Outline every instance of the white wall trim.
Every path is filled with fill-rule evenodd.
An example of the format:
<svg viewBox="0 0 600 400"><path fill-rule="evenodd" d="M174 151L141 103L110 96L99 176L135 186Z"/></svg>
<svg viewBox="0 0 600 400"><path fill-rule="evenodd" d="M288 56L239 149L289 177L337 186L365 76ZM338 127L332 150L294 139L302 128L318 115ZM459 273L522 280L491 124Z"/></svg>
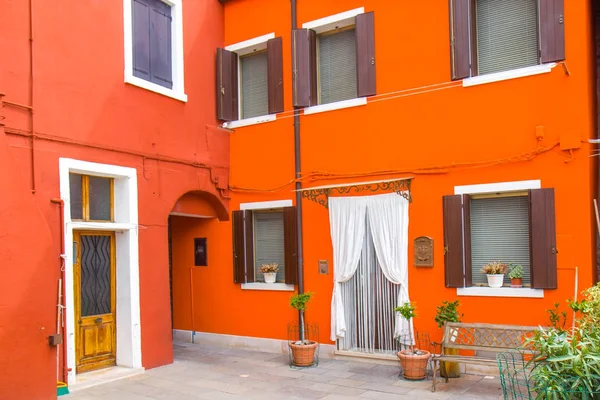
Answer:
<svg viewBox="0 0 600 400"><path fill-rule="evenodd" d="M496 288L473 286L474 287L457 288L457 296L493 297L505 297L528 298L544 298L544 289L516 288L506 287Z"/></svg>
<svg viewBox="0 0 600 400"><path fill-rule="evenodd" d="M267 115L249 118L234 121L226 122L224 125L224 127L231 129L252 125L269 122L276 121L276 115L274 114Z"/></svg>
<svg viewBox="0 0 600 400"><path fill-rule="evenodd" d="M454 186L454 195L465 194L474 194L495 193L519 191L534 189L541 189L541 180L529 180L527 181L522 181L502 182L486 184L482 184L459 186Z"/></svg>
<svg viewBox="0 0 600 400"><path fill-rule="evenodd" d="M365 12L363 7L361 7L315 20L308 22L302 24L302 28L315 30L317 34L340 28L354 24L354 20L356 16Z"/></svg>
<svg viewBox="0 0 600 400"><path fill-rule="evenodd" d="M290 284L280 283L271 283L255 282L250 283L241 283L241 290L251 290L272 291L295 291L295 286Z"/></svg>
<svg viewBox="0 0 600 400"><path fill-rule="evenodd" d="M88 162L65 158L59 158L59 169L60 195L64 203L65 272L66 326L67 365L71 370L68 377L70 383L76 383L75 321L74 308L73 229L99 229L116 232L116 264L117 330L117 366L132 368L142 368L139 280L138 202L137 171L133 168ZM70 211L70 196L69 173L77 173L114 178L115 223L91 223L72 221Z"/></svg>
<svg viewBox="0 0 600 400"><path fill-rule="evenodd" d="M133 73L133 51L132 0L123 0L124 36L124 79L125 83L131 84L159 94L173 98L183 102L187 102L187 95L185 94L184 75L184 58L183 35L183 19L182 0L160 0L172 7L172 33L172 72L173 88L170 89L134 76Z"/></svg>
<svg viewBox="0 0 600 400"><path fill-rule="evenodd" d="M275 33L271 33L267 34L244 41L233 44L225 47L225 50L237 53L239 57L253 52L266 49L267 41L275 38Z"/></svg>
<svg viewBox="0 0 600 400"><path fill-rule="evenodd" d="M490 83L519 78L541 74L550 72L558 64L554 63L549 63L516 69L483 75L462 79L463 87L467 87Z"/></svg>
<svg viewBox="0 0 600 400"><path fill-rule="evenodd" d="M346 100L330 103L317 105L305 108L304 109L304 114L307 115L319 113L329 111L347 108L353 107L362 106L367 104L367 100L364 96L352 99Z"/></svg>
<svg viewBox="0 0 600 400"><path fill-rule="evenodd" d="M279 200L275 201L256 202L246 203L240 203L240 210L252 210L265 209L280 208L292 206L293 204L292 200Z"/></svg>

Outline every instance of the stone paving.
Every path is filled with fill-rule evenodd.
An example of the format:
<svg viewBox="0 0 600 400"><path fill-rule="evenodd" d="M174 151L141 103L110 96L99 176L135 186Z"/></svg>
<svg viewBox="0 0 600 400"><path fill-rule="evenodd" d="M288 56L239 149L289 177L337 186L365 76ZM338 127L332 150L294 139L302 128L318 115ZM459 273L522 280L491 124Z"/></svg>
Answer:
<svg viewBox="0 0 600 400"><path fill-rule="evenodd" d="M441 380L435 393L430 392L431 381L409 382L398 378L399 366L357 361L322 359L317 368L295 370L288 366L288 356L242 349L224 348L177 342L174 346L175 362L167 366L149 370L141 375L81 390L59 398L66 400L117 400L248 399L280 400L313 399L333 400L344 399L396 399L400 400L415 399L502 399L499 377L492 378L465 374L459 379L451 379L448 384Z"/></svg>

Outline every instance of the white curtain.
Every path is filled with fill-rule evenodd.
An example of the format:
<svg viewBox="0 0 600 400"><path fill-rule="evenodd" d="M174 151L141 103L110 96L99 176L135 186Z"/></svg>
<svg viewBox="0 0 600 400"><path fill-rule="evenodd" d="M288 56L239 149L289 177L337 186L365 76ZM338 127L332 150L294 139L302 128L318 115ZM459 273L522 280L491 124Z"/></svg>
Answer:
<svg viewBox="0 0 600 400"><path fill-rule="evenodd" d="M368 220L372 235L377 259L386 278L394 284L400 285L397 302L398 307L410 301L408 291L408 224L409 220L408 211L408 200L402 196L395 193L367 197ZM408 322L396 312L395 317L395 336L410 329L410 337L413 338L413 331L412 321Z"/></svg>
<svg viewBox="0 0 600 400"><path fill-rule="evenodd" d="M409 301L408 288L408 201L402 196L395 193L381 195L358 197L332 197L328 199L333 250L334 272L334 284L331 308L331 341L345 337L346 331L342 293L340 284L352 278L356 271L365 238L365 221L368 207L369 221L378 261L386 278L391 282L400 286L397 303L399 306ZM412 322L408 323L396 313L394 335L410 329L412 338Z"/></svg>
<svg viewBox="0 0 600 400"><path fill-rule="evenodd" d="M365 233L366 206L367 202L366 197L332 197L328 198L331 234L333 249L334 275L334 284L331 307L331 340L335 341L338 337L345 337L346 327L343 303L340 284L351 279L357 268L363 244Z"/></svg>

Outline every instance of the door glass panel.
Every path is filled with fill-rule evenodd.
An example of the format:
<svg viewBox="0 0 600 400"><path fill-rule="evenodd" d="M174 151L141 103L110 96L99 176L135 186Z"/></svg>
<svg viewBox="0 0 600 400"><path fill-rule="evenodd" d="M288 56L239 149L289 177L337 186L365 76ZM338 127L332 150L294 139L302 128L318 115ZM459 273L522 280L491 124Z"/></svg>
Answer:
<svg viewBox="0 0 600 400"><path fill-rule="evenodd" d="M71 219L83 219L82 196L82 175L71 173L69 174L70 196L70 203Z"/></svg>
<svg viewBox="0 0 600 400"><path fill-rule="evenodd" d="M111 179L101 177L89 176L89 216L90 220L101 221L99 220L107 221L111 220Z"/></svg>
<svg viewBox="0 0 600 400"><path fill-rule="evenodd" d="M111 236L103 236L81 235L81 317L94 315L98 315L111 313Z"/></svg>

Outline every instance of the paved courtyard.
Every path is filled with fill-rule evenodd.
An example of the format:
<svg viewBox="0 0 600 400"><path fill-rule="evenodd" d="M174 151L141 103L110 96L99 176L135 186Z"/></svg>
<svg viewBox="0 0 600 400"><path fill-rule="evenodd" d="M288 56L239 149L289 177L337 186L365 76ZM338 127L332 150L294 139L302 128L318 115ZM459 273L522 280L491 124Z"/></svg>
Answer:
<svg viewBox="0 0 600 400"><path fill-rule="evenodd" d="M343 399L502 399L498 377L490 379L481 376L465 375L458 379L452 379L447 385L441 380L435 393L430 392L431 381L411 382L398 379L399 366L372 363L323 359L318 367L300 370L289 369L287 356L255 351L182 343L176 343L174 347L175 361L172 365L150 370L133 377L77 391L60 399L67 400L112 400L247 399L281 400L310 399L336 400Z"/></svg>

